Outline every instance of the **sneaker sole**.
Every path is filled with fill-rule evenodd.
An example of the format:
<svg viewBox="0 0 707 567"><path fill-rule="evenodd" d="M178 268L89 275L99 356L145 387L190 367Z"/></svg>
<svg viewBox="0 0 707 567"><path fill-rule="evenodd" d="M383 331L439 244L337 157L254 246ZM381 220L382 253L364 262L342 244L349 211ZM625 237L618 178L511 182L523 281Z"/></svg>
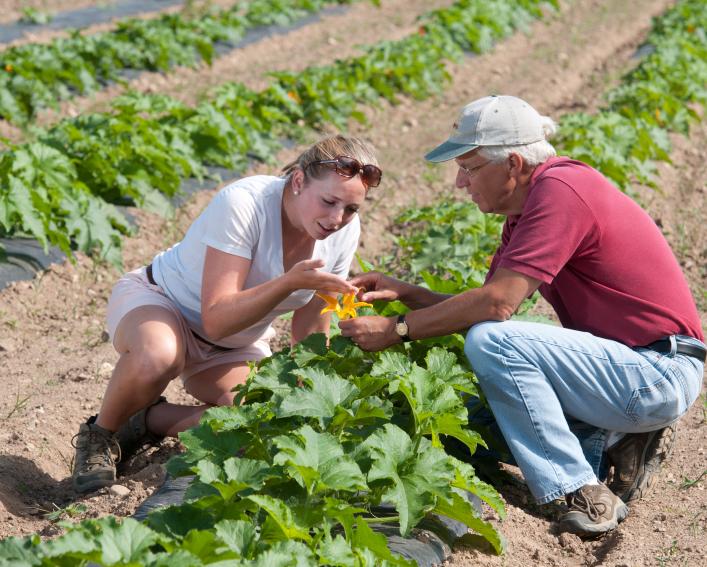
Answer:
<svg viewBox="0 0 707 567"><path fill-rule="evenodd" d="M85 493L95 491L113 485L116 480L116 476L114 472L112 475L95 476L89 480L85 481L81 481L77 479L72 479L72 486L77 493Z"/></svg>
<svg viewBox="0 0 707 567"><path fill-rule="evenodd" d="M586 517L584 514L578 513L576 518L571 511L559 524L561 531L572 533L580 537L589 538L596 537L617 528L619 523L623 521L629 514L629 507L623 504L617 508L615 517L610 520L596 524L597 523L585 523Z"/></svg>
<svg viewBox="0 0 707 567"><path fill-rule="evenodd" d="M642 456L643 466L636 477L631 487L618 496L626 503L630 503L635 502L648 495L655 484L655 480L663 462L664 462L670 457L672 453L677 432L676 426L672 425L660 430L656 431L656 435L647 443Z"/></svg>

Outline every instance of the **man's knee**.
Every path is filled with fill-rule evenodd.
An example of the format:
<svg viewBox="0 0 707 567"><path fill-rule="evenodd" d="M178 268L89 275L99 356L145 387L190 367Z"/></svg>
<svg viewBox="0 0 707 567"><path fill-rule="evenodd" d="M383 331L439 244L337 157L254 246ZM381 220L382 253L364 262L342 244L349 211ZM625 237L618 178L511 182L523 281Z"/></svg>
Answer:
<svg viewBox="0 0 707 567"><path fill-rule="evenodd" d="M487 321L472 326L467 333L464 350L469 361L477 374L484 374L483 370L494 360L499 357L498 346L502 337L501 326L505 323L494 321Z"/></svg>

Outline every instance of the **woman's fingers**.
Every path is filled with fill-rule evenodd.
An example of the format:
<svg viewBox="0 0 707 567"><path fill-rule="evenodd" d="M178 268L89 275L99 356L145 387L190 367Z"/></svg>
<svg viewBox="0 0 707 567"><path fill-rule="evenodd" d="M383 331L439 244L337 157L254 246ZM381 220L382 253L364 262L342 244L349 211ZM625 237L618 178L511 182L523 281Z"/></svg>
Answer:
<svg viewBox="0 0 707 567"><path fill-rule="evenodd" d="M303 260L295 264L292 269L309 270L314 270L323 267L326 263L321 259L310 259L308 260Z"/></svg>

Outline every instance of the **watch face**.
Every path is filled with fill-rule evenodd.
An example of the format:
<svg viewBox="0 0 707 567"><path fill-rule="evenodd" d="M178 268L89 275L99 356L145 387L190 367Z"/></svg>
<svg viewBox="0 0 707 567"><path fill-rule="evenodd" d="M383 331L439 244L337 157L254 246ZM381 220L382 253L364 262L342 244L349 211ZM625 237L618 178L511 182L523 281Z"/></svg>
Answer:
<svg viewBox="0 0 707 567"><path fill-rule="evenodd" d="M399 322L401 323L397 323L395 329L396 329L396 333L400 336L404 336L408 334L408 327L406 323L404 322Z"/></svg>

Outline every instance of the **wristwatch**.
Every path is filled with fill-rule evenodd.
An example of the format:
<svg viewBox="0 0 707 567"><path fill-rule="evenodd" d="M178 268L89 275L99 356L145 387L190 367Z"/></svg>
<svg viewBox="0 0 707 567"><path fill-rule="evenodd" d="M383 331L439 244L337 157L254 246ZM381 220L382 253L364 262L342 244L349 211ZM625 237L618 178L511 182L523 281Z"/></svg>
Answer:
<svg viewBox="0 0 707 567"><path fill-rule="evenodd" d="M397 321L395 326L395 330L398 336L400 336L403 342L407 342L411 340L409 334L409 328L404 315L398 315Z"/></svg>

